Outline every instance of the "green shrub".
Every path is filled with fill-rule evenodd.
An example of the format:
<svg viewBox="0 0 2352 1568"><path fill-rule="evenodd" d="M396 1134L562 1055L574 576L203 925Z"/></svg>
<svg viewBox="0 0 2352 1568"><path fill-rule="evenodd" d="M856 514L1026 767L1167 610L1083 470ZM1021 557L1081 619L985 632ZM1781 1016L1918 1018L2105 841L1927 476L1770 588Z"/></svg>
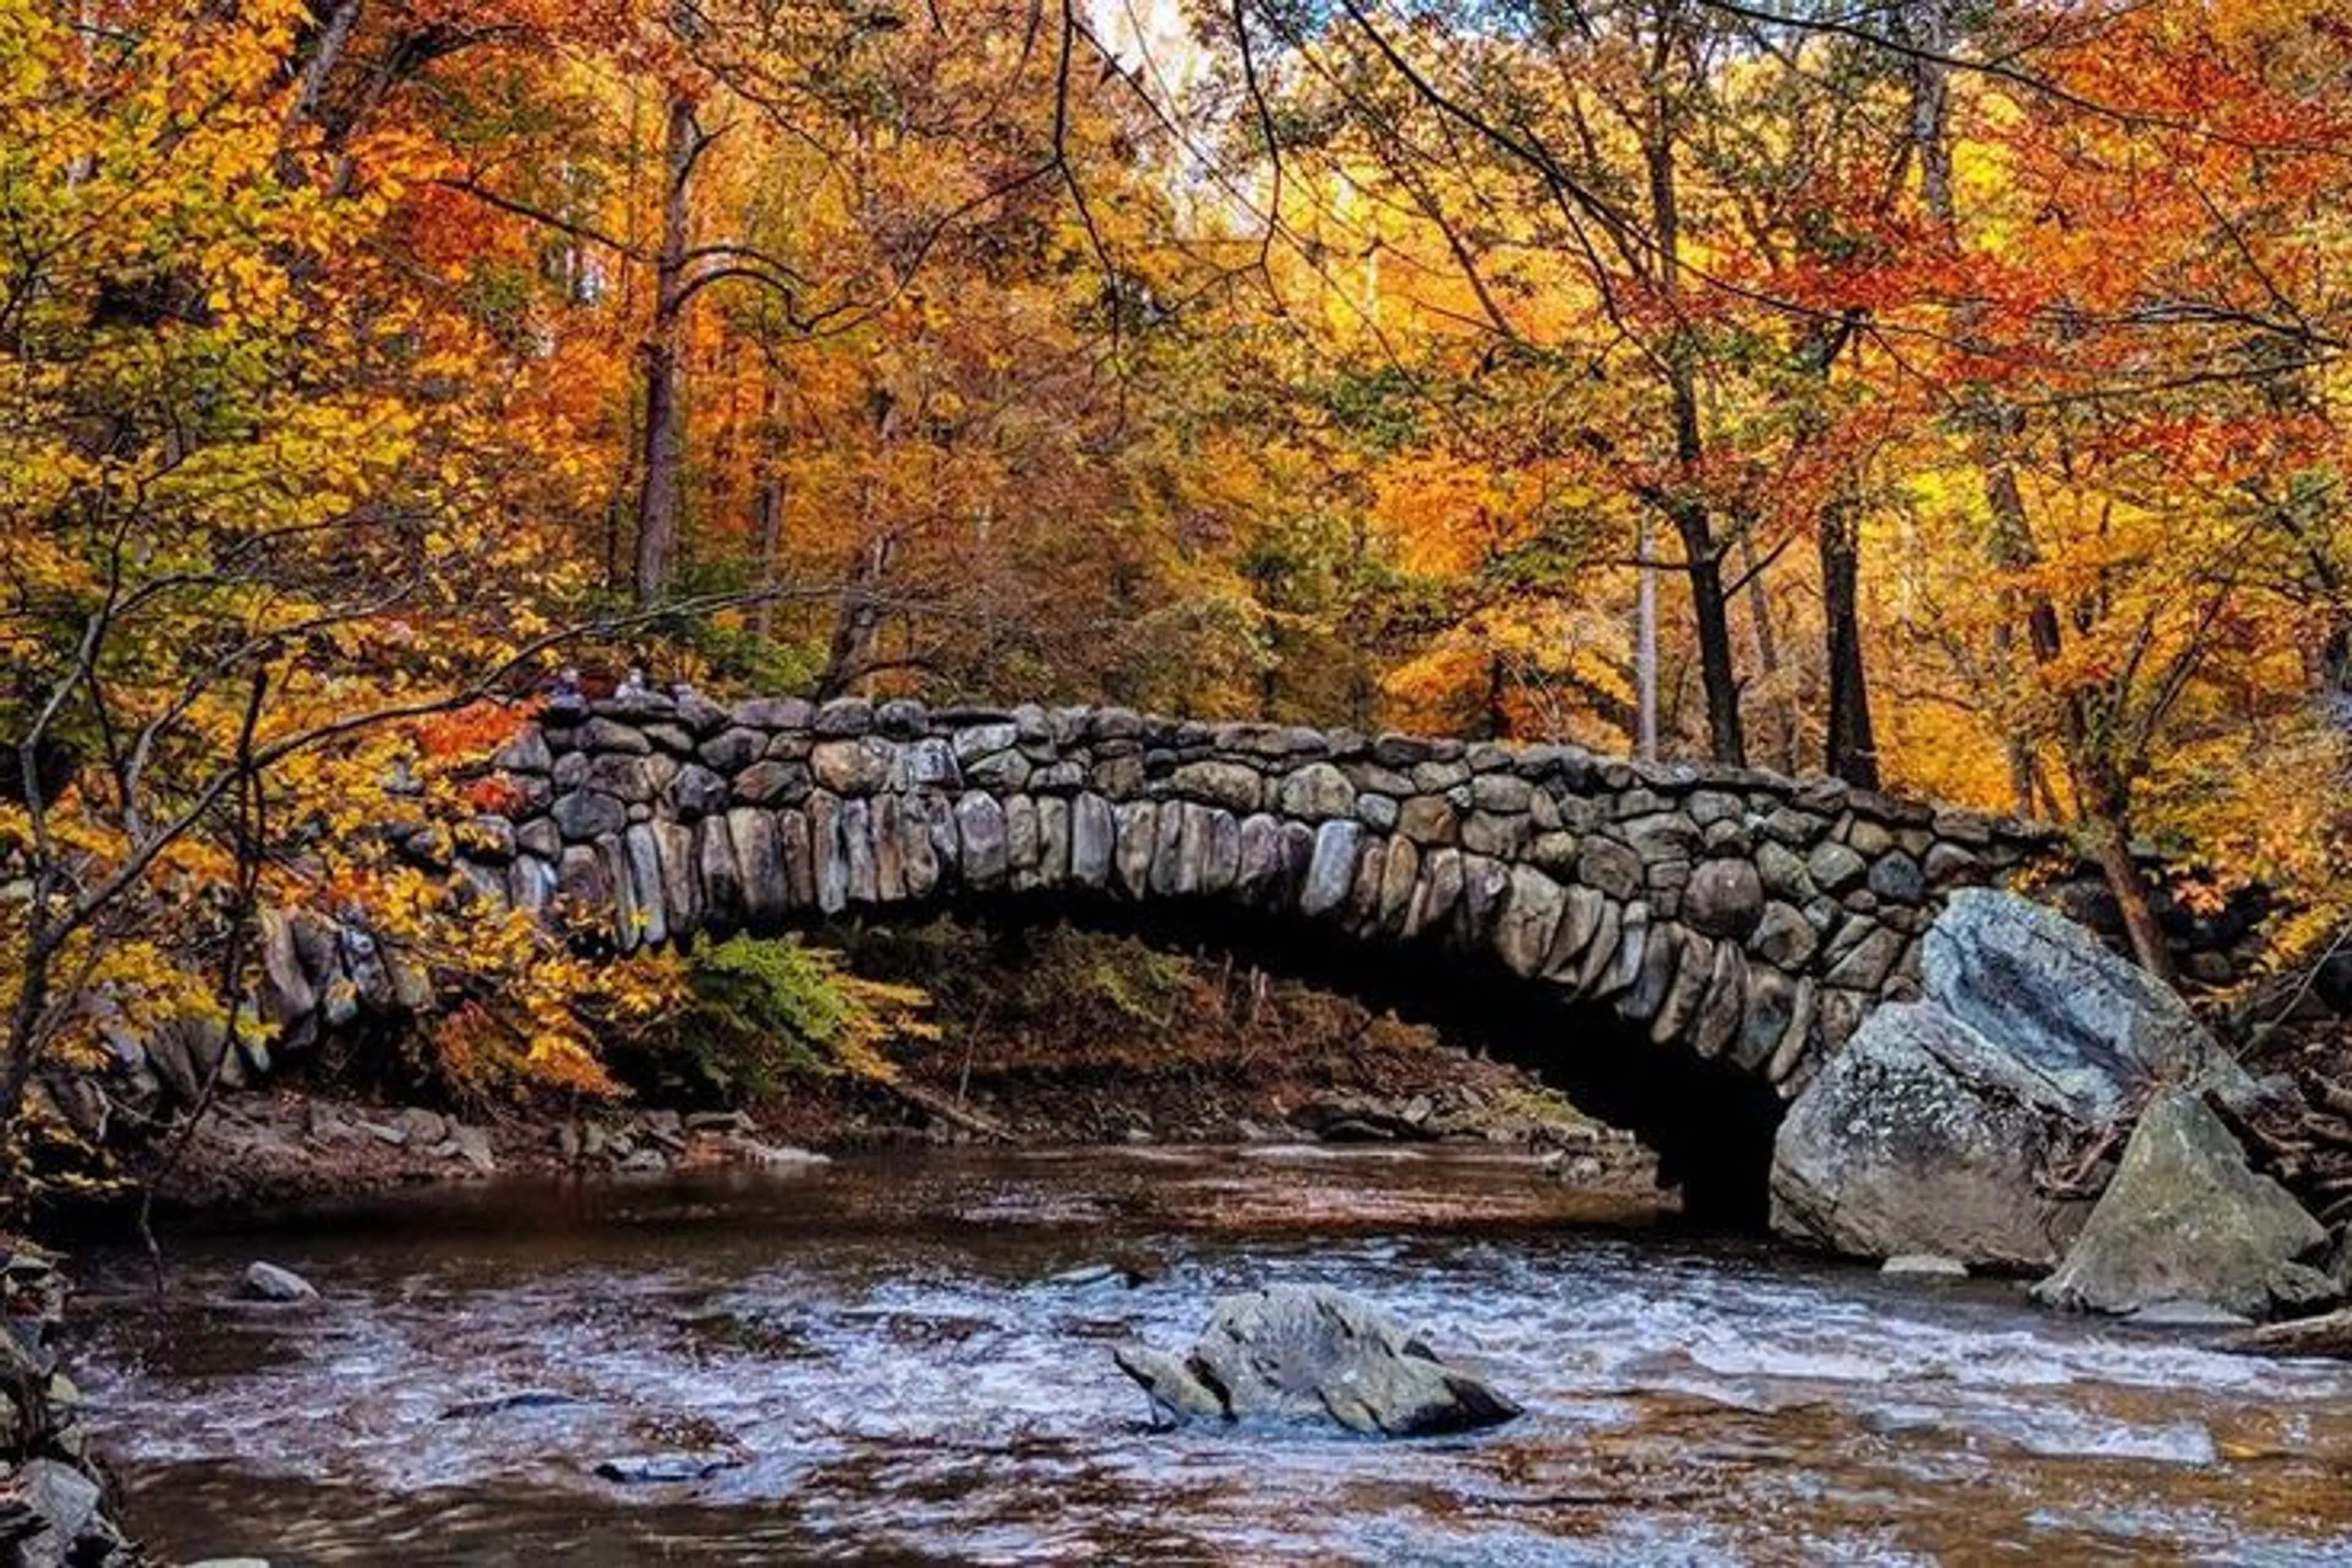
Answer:
<svg viewBox="0 0 2352 1568"><path fill-rule="evenodd" d="M883 1052L893 1042L935 1040L940 1031L924 1016L930 1000L919 987L873 981L847 973L838 953L793 940L739 936L697 950L688 959L688 1005L619 1063L625 1076L646 1094L731 1102L778 1091L794 1079L845 1074L879 1081L894 1079L898 1069Z"/></svg>

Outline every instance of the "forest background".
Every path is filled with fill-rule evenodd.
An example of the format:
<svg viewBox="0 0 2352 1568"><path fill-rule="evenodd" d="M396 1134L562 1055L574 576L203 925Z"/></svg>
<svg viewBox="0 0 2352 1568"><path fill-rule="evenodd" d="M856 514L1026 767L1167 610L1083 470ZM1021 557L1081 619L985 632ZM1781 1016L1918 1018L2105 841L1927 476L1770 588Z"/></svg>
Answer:
<svg viewBox="0 0 2352 1568"><path fill-rule="evenodd" d="M1807 773L2067 824L2105 867L2144 963L2167 968L2134 844L2283 894L2274 963L2309 963L2344 940L2352 831L2352 532L2344 500L2352 286L2352 25L2331 0L0 0L0 734L5 735L7 1107L43 1064L100 1053L106 1025L199 1013L251 1031L262 916L282 907L353 910L423 979L437 1068L461 1079L609 1089L601 1043L687 1005L685 960L594 964L522 921L467 904L383 835L388 784L417 818L497 806L483 764L562 667L608 684L635 667L717 693L1116 702L1165 712L1535 740ZM905 1009L805 949L798 979L871 1023Z"/></svg>

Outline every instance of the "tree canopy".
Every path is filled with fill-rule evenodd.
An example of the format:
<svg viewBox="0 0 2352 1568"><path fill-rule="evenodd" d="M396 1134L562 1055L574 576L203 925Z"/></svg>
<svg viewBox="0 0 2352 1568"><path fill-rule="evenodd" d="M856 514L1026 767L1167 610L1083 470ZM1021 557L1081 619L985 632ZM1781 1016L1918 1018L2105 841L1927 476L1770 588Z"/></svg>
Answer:
<svg viewBox="0 0 2352 1568"><path fill-rule="evenodd" d="M276 906L364 909L460 1006L469 1048L546 1079L593 1085L597 1020L674 1003L677 976L599 973L419 875L383 841L388 785L423 819L480 806L478 768L558 667L751 692L1112 700L1184 713L1437 730L1805 771L2078 826L2160 968L2134 843L2288 889L2303 913L2281 951L2343 921L2352 628L2344 356L2352 333L2352 32L2329 0L1226 0L1083 5L1073 0L0 0L0 722L14 754L0 816L14 1097L37 1055L95 1040L92 1005L236 1012L257 962L249 918Z"/></svg>

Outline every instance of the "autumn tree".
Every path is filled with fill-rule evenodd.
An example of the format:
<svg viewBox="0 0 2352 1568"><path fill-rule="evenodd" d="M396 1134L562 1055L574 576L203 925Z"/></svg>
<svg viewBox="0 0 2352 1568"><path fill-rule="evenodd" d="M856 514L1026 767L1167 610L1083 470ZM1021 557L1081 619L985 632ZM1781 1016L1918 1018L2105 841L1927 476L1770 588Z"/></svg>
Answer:
<svg viewBox="0 0 2352 1568"><path fill-rule="evenodd" d="M1 710L14 760L0 822L13 887L0 905L7 1016L0 1121L11 1129L35 1072L90 1044L110 1018L140 1032L193 1016L223 1052L252 1036L255 917L278 904L371 907L390 929L455 920L474 931L446 950L547 1009L522 1021L536 1061L585 1063L557 1000L578 973L520 925L488 919L389 853L376 828L401 811L385 781L438 773L417 723L493 689L557 629L550 615L582 580L536 519L578 509L582 474L479 325L413 283L389 247L400 200L425 175L397 143L341 135L318 117L303 51L323 47L301 6L259 3L226 20L204 5L129 7L96 37L47 6L18 6L5 18L13 49L0 67L0 180L9 191L0 293L7 408L0 426L0 518L10 563Z"/></svg>
<svg viewBox="0 0 2352 1568"><path fill-rule="evenodd" d="M2337 174L2342 121L2326 83L2344 79L2345 51L2292 9L2229 22L2188 5L2051 19L2026 6L1994 15L1965 37L1933 7L1917 49L1936 84L1917 116L1924 213L1950 276L1932 303L1950 396L1945 423L1981 485L1974 516L2000 591L1961 602L1981 616L2021 800L2044 754L2053 759L2148 967L2168 973L2170 962L2134 858L2144 786L2167 753L2214 721L2218 690L2294 696L2325 673L2281 668L2295 643L2295 579L2310 584L2317 536L2284 520L2272 500L2325 485L2343 453L2323 368L2343 301L2322 282L2333 233L2312 200Z"/></svg>
<svg viewBox="0 0 2352 1568"><path fill-rule="evenodd" d="M2216 737L2330 710L2344 661L2332 494L2342 450L2331 404L2341 299L2328 283L2342 218L2316 191L2338 163L2343 40L2312 6L1900 6L1866 17L1834 5L1752 7L1718 0L1576 7L1358 5L1204 10L1201 25L1229 49L1223 112L1276 304L1379 375L1392 368L1415 434L1404 445L1358 455L1366 497L1417 497L1388 518L1392 559L1419 554L1453 583L1497 584L1455 599L1456 681L1506 690L1504 602L1525 625L1540 604L1623 605L1633 570L1632 708L1619 732L1638 747L1680 685L1649 644L1653 529L1678 550L1710 752L1805 766L2079 820L2151 967L2164 963L2135 846L2149 784L2158 817L2216 845L2218 788L2168 764ZM1889 729L1872 701L1873 664L1899 700ZM1576 565L1549 580L1525 571L1538 552ZM1585 690L1588 713L1620 715L1607 689Z"/></svg>
<svg viewBox="0 0 2352 1568"><path fill-rule="evenodd" d="M1344 5L1314 29L1280 12L1244 15L1244 26L1288 47L1282 68L1258 72L1258 90L1282 93L1285 119L1266 118L1268 153L1296 208L1337 187L1369 192L1368 241L1392 261L1383 304L1410 323L1407 354L1454 352L1435 384L1478 387L1481 401L1548 409L1541 451L1521 446L1507 466L1553 470L1551 538L1583 532L1603 510L1620 517L1627 537L1591 565L1633 562L1642 606L1633 647L1633 740L1655 730L1660 663L1651 605L1656 563L1671 550L1681 571L1710 754L1736 762L1748 754L1749 687L1767 692L1776 762L1795 766L1804 722L1767 578L1792 538L1820 536L1831 588L1832 765L1870 782L1874 763L1850 569L1860 498L1812 489L1832 470L1853 479L1874 414L1832 374L1872 300L1864 281L1905 151L1898 92L1854 50L1819 47L1694 4L1590 6L1570 18L1523 6L1482 7L1452 28L1412 11ZM1312 217L1277 211L1269 221L1290 231L1312 228ZM1735 612L1745 602L1750 650L1743 670ZM1589 597L1603 577L1591 569L1575 596Z"/></svg>

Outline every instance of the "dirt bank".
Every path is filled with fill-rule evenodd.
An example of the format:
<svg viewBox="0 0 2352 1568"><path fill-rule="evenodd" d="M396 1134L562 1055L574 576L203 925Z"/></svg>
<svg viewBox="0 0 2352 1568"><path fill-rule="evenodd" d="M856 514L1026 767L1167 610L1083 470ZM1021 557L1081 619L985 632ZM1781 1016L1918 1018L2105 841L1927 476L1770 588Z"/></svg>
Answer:
<svg viewBox="0 0 2352 1568"><path fill-rule="evenodd" d="M1649 1193L1654 1186L1654 1160L1627 1135L1593 1122L1522 1072L1414 1039L1376 1036L1319 1055L1271 1054L1251 1067L1145 1075L1093 1063L1061 1070L975 1068L965 1053L942 1048L893 1086L840 1078L803 1083L739 1110L576 1103L426 1108L290 1085L231 1097L213 1111L157 1190L164 1212L218 1211L354 1196L401 1185L519 1173L651 1173L718 1163L788 1163L803 1155L983 1141L1033 1146L1125 1142L1480 1142L1544 1152L1578 1184Z"/></svg>
<svg viewBox="0 0 2352 1568"><path fill-rule="evenodd" d="M260 1206L355 1195L394 1185L520 1172L658 1172L685 1165L962 1142L1037 1146L1142 1142L1229 1143L1283 1141L1485 1142L1550 1152L1580 1184L1654 1190L1655 1161L1629 1137L1593 1121L1526 1072L1456 1048L1430 1029L1372 1012L1348 997L1263 973L1222 953L1170 952L1129 937L1060 927L983 928L941 920L913 927L840 929L824 935L857 975L920 991L931 1038L902 1038L865 1075L785 1065L787 1053L687 1030L660 1046L615 1041L612 1066L634 1089L626 1101L469 1094L414 1073L349 1061L223 1097L156 1187L166 1212Z"/></svg>

